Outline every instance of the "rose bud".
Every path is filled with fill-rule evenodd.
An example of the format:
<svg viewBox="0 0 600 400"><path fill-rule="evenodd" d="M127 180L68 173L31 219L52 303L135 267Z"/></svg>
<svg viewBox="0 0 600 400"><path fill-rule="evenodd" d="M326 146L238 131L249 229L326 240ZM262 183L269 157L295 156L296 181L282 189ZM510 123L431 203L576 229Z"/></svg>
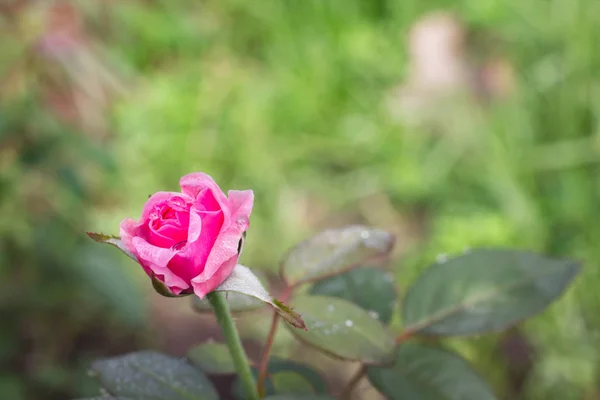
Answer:
<svg viewBox="0 0 600 400"><path fill-rule="evenodd" d="M236 191L231 189L226 196L211 177L203 173L192 173L180 178L181 193L173 192L158 192L151 196L144 206L140 220L126 219L120 223L120 234L123 246L134 255L145 271L150 277L156 290L166 296L176 296L194 293L201 298L215 289L230 275L238 260L244 233L249 228L249 217L252 210L254 198L252 190Z"/></svg>

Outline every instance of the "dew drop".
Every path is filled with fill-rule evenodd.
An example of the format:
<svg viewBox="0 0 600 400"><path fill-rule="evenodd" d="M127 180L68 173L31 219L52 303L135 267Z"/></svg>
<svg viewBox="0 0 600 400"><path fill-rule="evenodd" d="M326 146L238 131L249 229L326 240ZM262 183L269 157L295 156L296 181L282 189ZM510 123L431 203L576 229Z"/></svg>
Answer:
<svg viewBox="0 0 600 400"><path fill-rule="evenodd" d="M371 318L375 319L379 319L379 313L375 311L371 310L368 313Z"/></svg>
<svg viewBox="0 0 600 400"><path fill-rule="evenodd" d="M330 304L330 305L327 306L327 310L331 312L332 312L336 309L335 308L334 306Z"/></svg>
<svg viewBox="0 0 600 400"><path fill-rule="evenodd" d="M369 231L365 230L362 230L360 234L361 238L366 240L367 239L368 239L370 235Z"/></svg>
<svg viewBox="0 0 600 400"><path fill-rule="evenodd" d="M183 249L184 249L187 244L187 241L185 240L177 243L172 246L172 250L179 251Z"/></svg>
<svg viewBox="0 0 600 400"><path fill-rule="evenodd" d="M240 229L245 229L249 226L249 222L248 218L244 217L240 217L236 219L236 223L237 225Z"/></svg>
<svg viewBox="0 0 600 400"><path fill-rule="evenodd" d="M445 253L441 253L436 256L436 262L439 263L445 263L447 261L448 257Z"/></svg>
<svg viewBox="0 0 600 400"><path fill-rule="evenodd" d="M349 320L347 320L346 319L345 324L348 327L352 327L353 325L353 321Z"/></svg>

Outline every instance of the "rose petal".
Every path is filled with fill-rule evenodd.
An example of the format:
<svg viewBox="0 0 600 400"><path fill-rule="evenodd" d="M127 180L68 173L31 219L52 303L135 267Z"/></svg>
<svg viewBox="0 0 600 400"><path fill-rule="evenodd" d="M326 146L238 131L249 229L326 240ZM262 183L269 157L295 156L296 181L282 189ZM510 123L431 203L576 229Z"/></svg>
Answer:
<svg viewBox="0 0 600 400"><path fill-rule="evenodd" d="M228 201L231 208L232 223L228 227L224 227L214 243L208 256L204 270L197 276L192 279L192 286L199 285L201 293L204 282L214 282L224 275L220 272L226 264L234 258L237 262L239 241L242 237L242 233L246 231L249 225L249 217L252 210L254 197L252 189L244 191L229 191L231 197ZM211 287L208 283L206 287ZM225 275L224 279L229 275Z"/></svg>
<svg viewBox="0 0 600 400"><path fill-rule="evenodd" d="M173 197L182 197L182 193L172 192L157 192L151 196L146 202L143 209L140 221L142 223L148 220L150 214L153 210L154 206L158 203L163 201L167 201Z"/></svg>
<svg viewBox="0 0 600 400"><path fill-rule="evenodd" d="M169 268L177 275L181 277L188 282L203 272L210 252L214 245L223 222L223 214L221 211L199 212L192 207L190 214L190 220L198 218L201 224L201 232L196 240L189 240L184 248L169 264Z"/></svg>
<svg viewBox="0 0 600 400"><path fill-rule="evenodd" d="M172 271L168 267L169 262L176 256L177 252L171 248L166 249L153 246L141 237L133 237L132 243L136 251L136 254L140 262L145 269L150 269L156 276L163 276L162 281L169 287L176 287L184 289L188 289L189 285L182 278L178 276Z"/></svg>
<svg viewBox="0 0 600 400"><path fill-rule="evenodd" d="M238 190L231 190L227 193L231 211L231 219L240 225L242 232L247 230L249 223L249 217L252 211L254 199L254 194L252 190L236 191Z"/></svg>
<svg viewBox="0 0 600 400"><path fill-rule="evenodd" d="M237 255L224 262L221 266L216 273L211 276L208 280L200 282L196 282L195 280L192 280L192 286L195 294L201 299L202 299L209 293L221 285L222 282L230 275L237 263Z"/></svg>
<svg viewBox="0 0 600 400"><path fill-rule="evenodd" d="M192 208L189 215L189 223L187 237L187 243L193 243L198 240L202 232L203 223L199 214Z"/></svg>
<svg viewBox="0 0 600 400"><path fill-rule="evenodd" d="M221 233L217 238L215 244L210 251L203 271L198 275L192 279L192 284L206 282L212 278L231 258L237 258L239 241L242 236L242 231L235 225L231 225L227 231Z"/></svg>
<svg viewBox="0 0 600 400"><path fill-rule="evenodd" d="M128 218L123 220L120 224L120 237L122 242L126 249L133 253L137 258L137 254L134 247L132 243L132 238L138 235L139 230L140 226L140 223L132 219Z"/></svg>
<svg viewBox="0 0 600 400"><path fill-rule="evenodd" d="M186 241L188 236L188 229L175 225L169 224L165 224L157 230L152 229L155 233L165 237L173 243L167 246L158 246L161 247L170 247L182 241Z"/></svg>
<svg viewBox="0 0 600 400"><path fill-rule="evenodd" d="M183 236L183 240L185 240L185 231L182 236L178 231L177 227L175 227L168 225L163 225L160 229L154 229L151 225L148 231L148 236L147 240L151 245L156 246L162 248L169 248L181 240L177 240L177 237Z"/></svg>
<svg viewBox="0 0 600 400"><path fill-rule="evenodd" d="M198 194L195 200L194 204L199 210L206 211L217 211L221 210L221 206L218 201L217 201L213 192L210 188L203 188Z"/></svg>
<svg viewBox="0 0 600 400"><path fill-rule="evenodd" d="M214 197L214 198L219 205L218 209L222 210L225 212L229 210L227 197L213 179L209 175L198 172L197 173L193 173L183 176L180 180L180 185L183 193L194 199L196 199L199 193L204 189L209 189Z"/></svg>

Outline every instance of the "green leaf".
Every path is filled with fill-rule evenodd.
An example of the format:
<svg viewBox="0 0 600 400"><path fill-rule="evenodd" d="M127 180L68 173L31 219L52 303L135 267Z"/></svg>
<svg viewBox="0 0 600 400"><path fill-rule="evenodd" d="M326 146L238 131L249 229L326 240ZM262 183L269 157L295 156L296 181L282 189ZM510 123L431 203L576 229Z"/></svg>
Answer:
<svg viewBox="0 0 600 400"><path fill-rule="evenodd" d="M357 306L344 300L332 297L303 295L295 298L293 303L303 314L308 331L292 330L293 334L301 341L330 355L341 359L359 361L370 364L383 364L393 359L395 346L394 341L381 323L370 316L368 312Z"/></svg>
<svg viewBox="0 0 600 400"><path fill-rule="evenodd" d="M265 302L253 296L231 291L226 293L226 300L231 312L237 313L257 310L265 306ZM192 300L192 306L197 313L212 313L213 309L207 298L201 299L196 296L194 296ZM264 283L267 282L266 277L258 271L252 271L252 272L264 287Z"/></svg>
<svg viewBox="0 0 600 400"><path fill-rule="evenodd" d="M333 276L365 264L386 258L392 249L395 241L394 235L382 230L369 228L362 226L352 226L344 228L324 231L292 248L289 253L285 256L281 266L281 277L290 285L295 285L306 282L314 281Z"/></svg>
<svg viewBox="0 0 600 400"><path fill-rule="evenodd" d="M93 397L89 397L78 399L74 399L77 400L129 400L123 397L117 397L107 396L109 395L105 396Z"/></svg>
<svg viewBox="0 0 600 400"><path fill-rule="evenodd" d="M334 400L334 398L326 395L317 395L295 394L283 394L281 395L275 395L266 397L265 400Z"/></svg>
<svg viewBox="0 0 600 400"><path fill-rule="evenodd" d="M204 400L217 399L217 394L208 379L197 369L181 360L166 355L151 351L143 351L97 361L93 363L91 373L98 378L101 384L111 396L127 398L129 400Z"/></svg>
<svg viewBox="0 0 600 400"><path fill-rule="evenodd" d="M231 312L237 313L256 310L264 307L265 303L257 298L239 293L235 292L228 292L226 298L228 304ZM203 313L212 312L212 308L207 299L201 299L197 297L193 297L192 302L192 306L196 312Z"/></svg>
<svg viewBox="0 0 600 400"><path fill-rule="evenodd" d="M285 393L303 393L298 386L293 387L290 382L294 382L309 385L303 387L310 390L305 393L327 393L328 389L327 384L318 372L306 365L295 361L281 359L273 357L269 362L267 371L271 378L275 392L280 394ZM290 380L290 373L292 373L302 378L301 383L299 379Z"/></svg>
<svg viewBox="0 0 600 400"><path fill-rule="evenodd" d="M113 397L109 395L103 395L95 397L87 398L74 399L77 400L131 400L123 397Z"/></svg>
<svg viewBox="0 0 600 400"><path fill-rule="evenodd" d="M387 324L392 317L396 301L396 291L393 280L393 276L388 272L372 268L360 268L315 283L309 293L316 295L322 295L341 298L353 303L368 311L371 316Z"/></svg>
<svg viewBox="0 0 600 400"><path fill-rule="evenodd" d="M258 278L254 275L250 269L242 265L238 264L234 269L231 274L215 291L234 292L253 297L272 306L279 314L279 315L291 325L297 328L306 329L304 322L301 316L286 305L272 297L266 290Z"/></svg>
<svg viewBox="0 0 600 400"><path fill-rule="evenodd" d="M267 396L278 394L296 395L317 394L326 394L328 390L327 384L318 372L306 365L295 361L281 359L273 356L268 362L267 371L267 376L264 383L265 390ZM239 379L234 382L233 389L234 396L238 399L243 400L245 397ZM258 376L258 372L256 368L251 368L256 380Z"/></svg>
<svg viewBox="0 0 600 400"><path fill-rule="evenodd" d="M494 400L495 397L488 385L474 372L468 362L453 353L437 348L411 343L406 343L399 346L394 366L390 368L376 367L371 366L367 367L368 378L372 384L390 400L410 400L414 399L423 400Z"/></svg>
<svg viewBox="0 0 600 400"><path fill-rule="evenodd" d="M234 363L228 348L225 344L212 342L207 342L191 348L187 355L188 359L208 374L218 375L219 374L235 374L236 371Z"/></svg>
<svg viewBox="0 0 600 400"><path fill-rule="evenodd" d="M519 321L539 313L560 295L580 270L579 264L571 261L552 259L528 252L504 250L476 250L433 266L420 277L409 289L403 304L403 316L405 329L409 331L442 336L476 334L503 330Z"/></svg>
<svg viewBox="0 0 600 400"><path fill-rule="evenodd" d="M311 383L305 378L295 372L288 371L284 371L273 375L271 378L276 393L281 394L314 394Z"/></svg>
<svg viewBox="0 0 600 400"><path fill-rule="evenodd" d="M124 253L135 261L138 262L138 261L134 254L127 249L126 249L121 240L119 236L108 235L100 233L86 232L87 235L93 240L99 243L108 244L118 248Z"/></svg>

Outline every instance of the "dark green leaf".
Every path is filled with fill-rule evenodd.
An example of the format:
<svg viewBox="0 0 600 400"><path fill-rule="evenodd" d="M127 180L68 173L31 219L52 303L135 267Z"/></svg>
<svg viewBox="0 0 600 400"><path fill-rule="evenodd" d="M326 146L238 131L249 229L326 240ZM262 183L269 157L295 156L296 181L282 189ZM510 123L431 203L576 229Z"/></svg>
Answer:
<svg viewBox="0 0 600 400"><path fill-rule="evenodd" d="M101 395L101 396L89 398L85 398L75 399L76 400L130 400L130 399L122 397L113 397L109 395Z"/></svg>
<svg viewBox="0 0 600 400"><path fill-rule="evenodd" d="M327 393L328 391L327 385L319 373L318 373L307 365L293 361L275 358L273 358L269 361L267 370L272 380L275 392L280 394L285 393L301 393L297 387L294 391L290 391L291 385L287 389L282 383L286 381L285 376L289 378L289 374L292 373L302 378L304 382L309 384L310 391L305 393ZM283 376L280 374L286 374Z"/></svg>
<svg viewBox="0 0 600 400"><path fill-rule="evenodd" d="M258 278L253 273L250 269L242 265L238 264L234 269L231 274L215 291L234 292L253 297L272 306L278 312L281 317L291 325L300 329L306 329L304 322L301 316L290 308L274 298L267 292Z"/></svg>
<svg viewBox="0 0 600 400"><path fill-rule="evenodd" d="M212 342L207 342L190 349L187 355L188 359L203 370L208 374L234 374L236 371L234 363L228 348L225 344Z"/></svg>
<svg viewBox="0 0 600 400"><path fill-rule="evenodd" d="M102 396L89 398L85 398L75 399L76 400L128 400L128 399L121 397L113 397L108 395L106 396Z"/></svg>
<svg viewBox="0 0 600 400"><path fill-rule="evenodd" d="M324 394L328 392L327 384L319 374L307 365L293 361L281 359L274 357L269 360L267 368L267 377L264 385L267 396L278 394L294 395L319 394ZM244 400L244 393L239 379L234 382L233 392L235 397L240 400ZM257 379L258 373L256 368L252 368L253 376Z"/></svg>
<svg viewBox="0 0 600 400"><path fill-rule="evenodd" d="M386 257L393 247L395 239L393 235L382 230L369 228L362 226L352 226L344 228L324 231L294 247L284 258L281 268L281 276L290 285L313 281L336 275L353 268L363 265L369 261L375 261Z"/></svg>
<svg viewBox="0 0 600 400"><path fill-rule="evenodd" d="M372 384L390 400L492 400L496 398L486 383L474 372L469 364L457 355L444 350L413 343L405 343L398 347L394 366L390 368L376 367L371 366L367 368L368 377Z"/></svg>
<svg viewBox="0 0 600 400"><path fill-rule="evenodd" d="M385 363L393 359L394 341L381 323L370 316L368 312L357 306L344 300L332 297L303 295L294 299L293 303L303 314L308 331L292 330L293 334L303 342L335 357L348 360L354 360L372 364L378 364Z"/></svg>
<svg viewBox="0 0 600 400"><path fill-rule="evenodd" d="M92 366L92 374L97 377L106 391L113 396L126 398L130 400L203 400L217 399L217 395L208 379L197 369L181 360L162 354L150 351L142 351L112 358L96 361Z"/></svg>
<svg viewBox="0 0 600 400"><path fill-rule="evenodd" d="M349 301L368 311L372 317L378 319L384 323L389 323L392 316L396 300L396 292L393 281L392 275L388 272L372 268L360 268L315 283L311 289L310 294L338 297Z"/></svg>
<svg viewBox="0 0 600 400"><path fill-rule="evenodd" d="M281 395L275 395L266 397L265 400L334 400L334 398L326 395L317 395L295 394L283 394Z"/></svg>
<svg viewBox="0 0 600 400"><path fill-rule="evenodd" d="M271 376L271 380L275 389L275 392L279 394L313 394L314 392L311 383L305 378L303 376L291 371L282 371Z"/></svg>
<svg viewBox="0 0 600 400"><path fill-rule="evenodd" d="M569 261L552 259L528 252L501 250L477 250L432 266L409 288L403 307L403 317L406 330L435 335L451 335L478 334L502 330L517 322L540 312L554 300L559 297L580 269L579 264Z"/></svg>

